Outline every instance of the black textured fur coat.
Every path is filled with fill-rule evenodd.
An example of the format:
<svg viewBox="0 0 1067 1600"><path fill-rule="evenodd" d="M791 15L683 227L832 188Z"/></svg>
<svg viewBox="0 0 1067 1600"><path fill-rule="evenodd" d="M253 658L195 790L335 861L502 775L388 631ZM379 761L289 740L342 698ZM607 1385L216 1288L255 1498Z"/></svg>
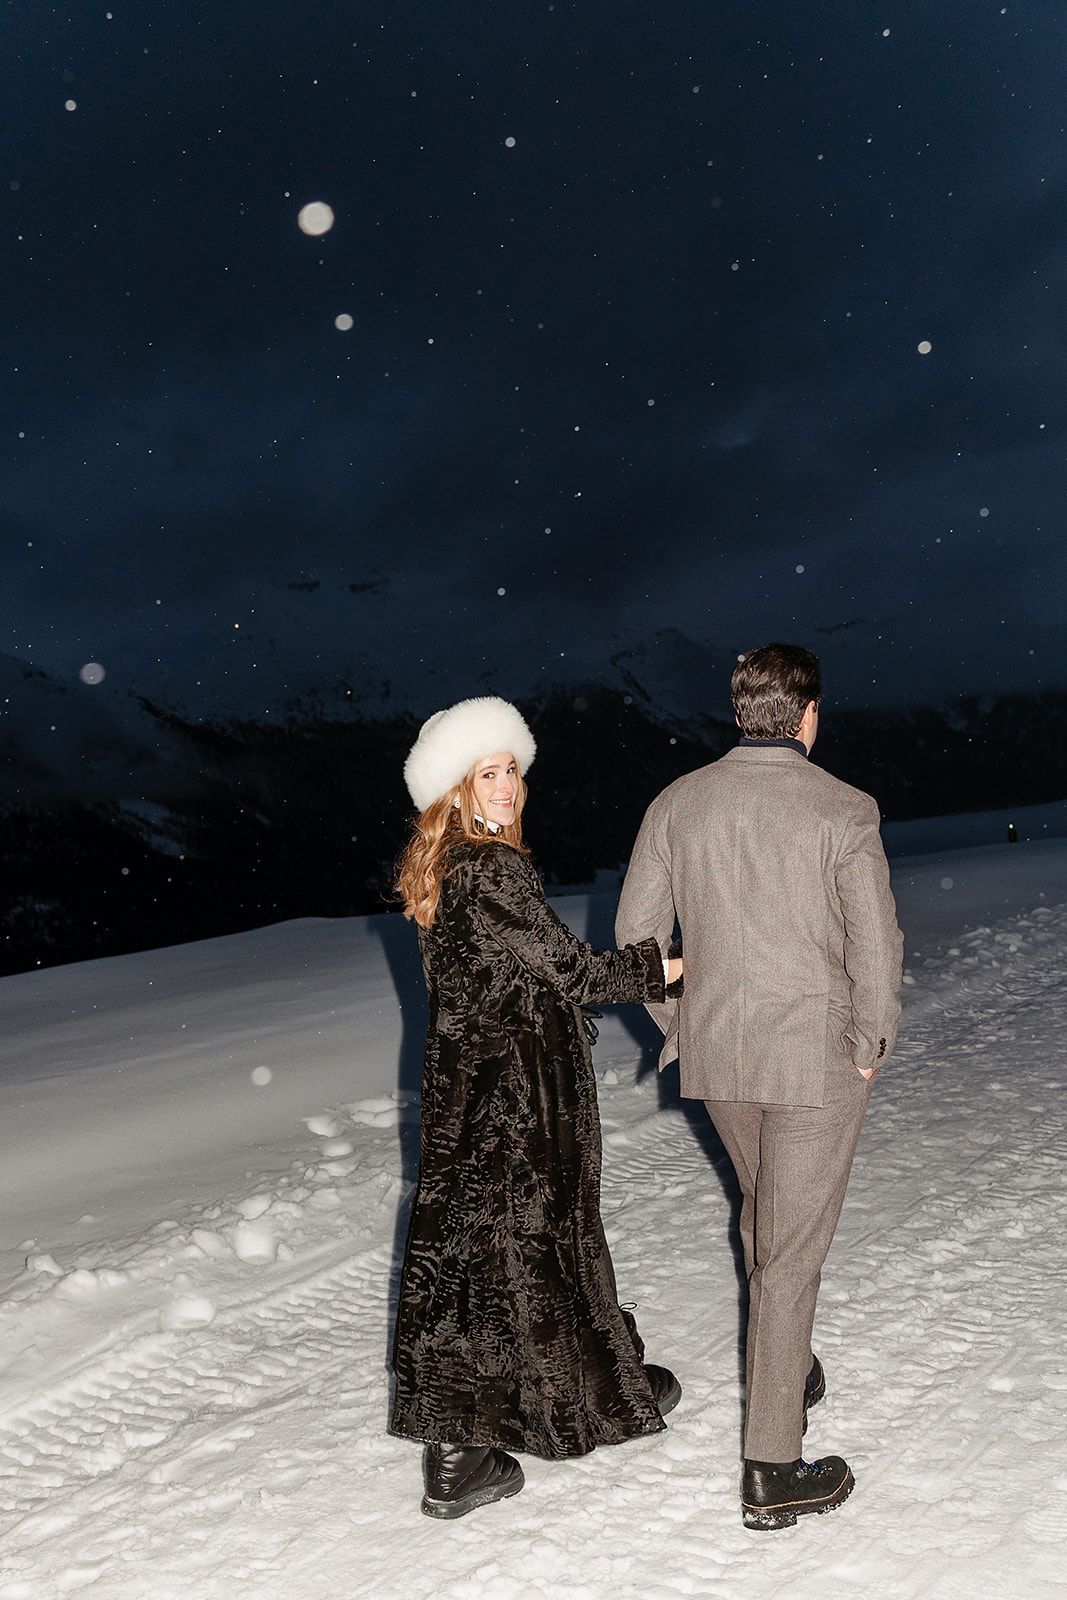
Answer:
<svg viewBox="0 0 1067 1600"><path fill-rule="evenodd" d="M409 1227L393 1356L397 1380L392 1429L411 1438L465 1445L497 1445L559 1458L583 1454L597 1445L657 1432L663 1425L622 1315L600 1216L601 1142L595 1082L580 1004L663 999L661 955L653 939L620 951L595 951L570 934L548 905L530 861L504 842L463 843L453 848L434 925L419 932L431 1013L424 1065L420 1177Z"/></svg>

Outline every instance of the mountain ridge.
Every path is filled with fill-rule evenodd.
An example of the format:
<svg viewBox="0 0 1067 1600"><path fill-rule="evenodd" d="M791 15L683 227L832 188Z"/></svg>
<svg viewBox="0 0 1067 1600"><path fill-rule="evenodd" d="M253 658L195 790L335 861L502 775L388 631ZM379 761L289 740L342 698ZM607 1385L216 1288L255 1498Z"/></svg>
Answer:
<svg viewBox="0 0 1067 1600"><path fill-rule="evenodd" d="M0 819L5 835L5 897L0 906L0 970L8 971L177 942L303 916L350 915L395 908L390 888L393 861L406 836L411 808L400 774L421 718L406 710L374 715L341 699L333 716L318 705L273 721L196 719L128 691L73 690L8 657L0 662L0 688L15 689L0 709ZM615 683L569 683L517 700L539 740L526 823L538 863L551 883L583 883L625 862L645 806L672 779L721 755L738 737L728 707L688 716L659 696L646 654L620 663ZM946 705L881 712L834 710L824 720L814 758L837 776L876 795L888 820L1045 803L1067 795L1067 691L960 699ZM680 638L666 640L661 660L669 674L680 659L702 669Z"/></svg>

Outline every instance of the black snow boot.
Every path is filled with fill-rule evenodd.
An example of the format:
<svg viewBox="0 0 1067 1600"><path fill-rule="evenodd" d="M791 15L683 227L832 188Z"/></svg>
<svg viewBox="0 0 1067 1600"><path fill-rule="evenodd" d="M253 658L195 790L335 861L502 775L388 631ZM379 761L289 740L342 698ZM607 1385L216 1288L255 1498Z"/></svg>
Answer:
<svg viewBox="0 0 1067 1600"><path fill-rule="evenodd" d="M422 1512L428 1516L444 1519L458 1518L481 1506L513 1496L524 1487L524 1474L518 1461L501 1449L493 1447L460 1447L429 1442L424 1448L423 1469L425 1492L421 1505Z"/></svg>
<svg viewBox="0 0 1067 1600"><path fill-rule="evenodd" d="M826 1390L825 1376L819 1357L813 1356L813 1364L805 1382L804 1393L804 1408L802 1432L806 1434L808 1423L808 1411L824 1398Z"/></svg>
<svg viewBox="0 0 1067 1600"><path fill-rule="evenodd" d="M801 1515L827 1512L842 1504L854 1487L853 1474L843 1458L832 1456L807 1463L802 1458L786 1464L745 1459L743 1466L741 1496L743 1523L746 1528L761 1531L771 1531L793 1526Z"/></svg>
<svg viewBox="0 0 1067 1600"><path fill-rule="evenodd" d="M652 1390L653 1398L661 1416L665 1416L676 1407L682 1396L682 1389L679 1381L671 1370L657 1365L645 1363L644 1370Z"/></svg>
<svg viewBox="0 0 1067 1600"><path fill-rule="evenodd" d="M653 1398L663 1417L676 1407L682 1396L681 1386L675 1375L668 1368L644 1362L645 1347L638 1330L632 1310L627 1307L620 1307L624 1321L639 1359L642 1363L652 1390Z"/></svg>

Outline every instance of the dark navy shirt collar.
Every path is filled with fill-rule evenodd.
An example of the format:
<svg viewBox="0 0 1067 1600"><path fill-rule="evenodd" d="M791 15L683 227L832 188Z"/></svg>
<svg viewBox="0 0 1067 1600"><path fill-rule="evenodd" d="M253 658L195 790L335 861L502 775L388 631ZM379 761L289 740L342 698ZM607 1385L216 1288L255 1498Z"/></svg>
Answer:
<svg viewBox="0 0 1067 1600"><path fill-rule="evenodd" d="M808 752L806 747L801 741L786 737L756 738L742 736L739 741L740 746L751 747L778 747L793 750L807 760Z"/></svg>

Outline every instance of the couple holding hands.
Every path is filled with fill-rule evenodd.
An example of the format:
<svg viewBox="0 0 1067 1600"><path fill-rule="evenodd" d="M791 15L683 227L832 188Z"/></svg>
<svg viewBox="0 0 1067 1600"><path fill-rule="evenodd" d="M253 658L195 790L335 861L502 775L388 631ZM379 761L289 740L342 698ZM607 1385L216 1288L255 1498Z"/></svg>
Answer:
<svg viewBox="0 0 1067 1600"><path fill-rule="evenodd" d="M742 656L731 681L740 742L721 759L676 780L648 807L624 882L616 926L619 950L598 952L572 935L547 904L521 833L534 739L515 707L488 696L439 712L423 726L404 769L418 816L399 866L398 891L417 926L430 1006L423 1084L420 1176L411 1214L395 1334L393 1432L423 1441L424 1513L450 1519L521 1491L524 1473L510 1449L560 1459L661 1430L682 1389L670 1370L648 1363L632 1313L621 1305L600 1215L601 1144L596 1089L582 1005L643 1001L665 1035L660 1067L679 1057L682 1096L703 1100L735 1168L743 1199L740 1227L749 1290L741 1509L745 1527L773 1531L842 1504L854 1483L843 1458L802 1459L801 1438L826 1382L810 1343L821 1270L836 1228L874 1075L892 1048L898 1023L902 949L875 802L807 761L816 736L821 685L818 659L800 647L772 643ZM679 927L685 963L669 954Z"/></svg>

